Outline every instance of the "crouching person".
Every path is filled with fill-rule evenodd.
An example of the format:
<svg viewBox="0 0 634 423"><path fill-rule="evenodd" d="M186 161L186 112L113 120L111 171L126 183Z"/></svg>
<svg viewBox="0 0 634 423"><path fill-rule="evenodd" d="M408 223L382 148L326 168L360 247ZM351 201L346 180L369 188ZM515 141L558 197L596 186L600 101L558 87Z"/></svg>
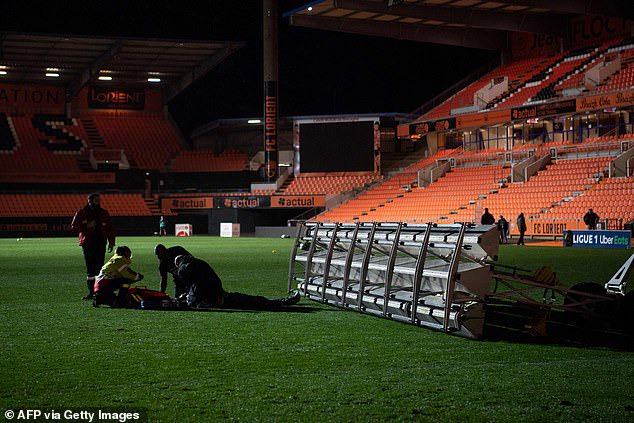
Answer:
<svg viewBox="0 0 634 423"><path fill-rule="evenodd" d="M108 305L112 307L118 307L125 306L125 299L129 284L139 281L143 279L143 275L135 271L130 267L132 254L130 248L126 246L121 246L116 248L115 253L104 265L96 279L95 284L93 306L97 307L102 304ZM118 295L114 295L116 290L118 290Z"/></svg>

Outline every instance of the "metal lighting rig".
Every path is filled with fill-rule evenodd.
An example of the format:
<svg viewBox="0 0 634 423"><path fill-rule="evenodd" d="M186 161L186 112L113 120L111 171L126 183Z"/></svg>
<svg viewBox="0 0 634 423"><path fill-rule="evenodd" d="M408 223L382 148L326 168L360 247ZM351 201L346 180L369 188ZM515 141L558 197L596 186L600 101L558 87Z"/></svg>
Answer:
<svg viewBox="0 0 634 423"><path fill-rule="evenodd" d="M586 334L597 332L629 336L632 326L623 322L632 320L632 294L625 295L626 280L634 264L634 254L605 286L589 283L577 284L570 289L560 286L555 273L545 266L534 273L513 267L497 264L499 233L496 227L488 225L455 224L451 225L361 222L355 224L304 222L300 227L291 252L288 282L289 291L296 287L304 296L313 300L455 334L477 340L499 329L536 336L565 336L579 330Z"/></svg>

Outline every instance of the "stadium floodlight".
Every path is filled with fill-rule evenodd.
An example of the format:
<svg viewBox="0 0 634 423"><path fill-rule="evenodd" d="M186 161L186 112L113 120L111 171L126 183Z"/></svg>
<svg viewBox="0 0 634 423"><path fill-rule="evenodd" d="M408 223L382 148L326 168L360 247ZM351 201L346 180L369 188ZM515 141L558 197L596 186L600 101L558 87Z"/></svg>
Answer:
<svg viewBox="0 0 634 423"><path fill-rule="evenodd" d="M105 75L100 75L98 78L99 80L104 81L111 81L113 77Z"/></svg>
<svg viewBox="0 0 634 423"><path fill-rule="evenodd" d="M586 282L567 288L560 285L555 273L546 266L534 272L496 263L499 249L499 231L492 225L457 224L451 225L363 222L354 224L305 222L300 226L291 254L288 282L288 290L295 287L309 299L475 339L483 337L488 332L503 331L529 335L586 338L598 333L602 335L618 333L621 338L632 335L634 323L634 306L634 292L625 294L625 281L634 267L634 254L605 286Z"/></svg>
<svg viewBox="0 0 634 423"><path fill-rule="evenodd" d="M45 75L47 77L56 78L60 76L60 74L56 72L46 72Z"/></svg>
<svg viewBox="0 0 634 423"><path fill-rule="evenodd" d="M479 338L483 331L483 299L488 291L491 274L484 260L496 258L499 246L497 230L489 226L445 225L410 225L403 223L375 223L339 224L308 223L304 225L293 249L289 285L298 282L297 288L309 298L364 312L449 332L456 332L468 338Z"/></svg>

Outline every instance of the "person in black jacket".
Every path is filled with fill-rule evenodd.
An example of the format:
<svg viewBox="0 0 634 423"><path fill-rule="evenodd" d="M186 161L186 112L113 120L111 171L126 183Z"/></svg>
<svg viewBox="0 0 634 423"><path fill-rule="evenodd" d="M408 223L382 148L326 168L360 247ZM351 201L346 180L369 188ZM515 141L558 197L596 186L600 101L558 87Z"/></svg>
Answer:
<svg viewBox="0 0 634 423"><path fill-rule="evenodd" d="M174 288L174 297L177 298L187 291L184 283L180 277L176 273L176 267L174 263L175 258L180 255L186 256L191 254L187 250L180 246L174 246L167 248L162 244L157 244L154 248L154 253L157 257L159 261L159 273L161 278L160 285L160 292L165 293L168 281L168 273L173 274Z"/></svg>
<svg viewBox="0 0 634 423"><path fill-rule="evenodd" d="M520 212L520 213L517 218L517 228L519 232L520 235L518 240L517 245L525 245L524 240L524 235L527 229L527 226L526 221L523 212Z"/></svg>
<svg viewBox="0 0 634 423"><path fill-rule="evenodd" d="M590 208L583 218L584 223L585 223L588 230L596 230L597 228L597 224L599 221L599 216L594 212L592 208Z"/></svg>
<svg viewBox="0 0 634 423"><path fill-rule="evenodd" d="M490 213L488 208L484 208L484 213L481 217L481 224L484 225L491 225L495 224L495 220L494 216Z"/></svg>
<svg viewBox="0 0 634 423"><path fill-rule="evenodd" d="M299 291L289 297L278 299L270 299L260 296L256 296L234 292L227 292L223 289L221 280L212 267L205 261L189 255L180 255L175 258L176 274L185 284L187 292L177 298L181 303L193 308L217 308L259 310L278 310L283 307L296 304L300 298Z"/></svg>
<svg viewBox="0 0 634 423"><path fill-rule="evenodd" d="M500 216L497 223L498 229L500 233L500 242L505 243L509 242L508 241L508 235L509 225L507 220L501 215Z"/></svg>

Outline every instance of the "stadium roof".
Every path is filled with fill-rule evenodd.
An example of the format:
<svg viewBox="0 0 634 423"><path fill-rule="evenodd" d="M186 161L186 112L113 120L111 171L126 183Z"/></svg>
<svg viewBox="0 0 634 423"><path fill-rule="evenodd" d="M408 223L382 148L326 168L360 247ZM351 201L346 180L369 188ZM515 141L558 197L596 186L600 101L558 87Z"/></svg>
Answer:
<svg viewBox="0 0 634 423"><path fill-rule="evenodd" d="M65 87L70 96L74 96L88 83L134 84L138 85L157 84L165 87L166 99L170 100L190 84L204 75L244 44L239 42L120 38L116 37L91 37L72 35L59 35L25 34L1 32L0 40L0 82L60 85ZM99 80L100 77L112 77L110 81ZM154 82L150 82L147 78L154 78Z"/></svg>
<svg viewBox="0 0 634 423"><path fill-rule="evenodd" d="M571 18L581 15L614 17L630 19L634 18L634 8L631 0L497 0L493 1L481 0L317 0L306 4L283 15L290 18L291 25L327 30L473 48L502 51L508 49L508 35L513 32L521 32L563 37L567 35Z"/></svg>

